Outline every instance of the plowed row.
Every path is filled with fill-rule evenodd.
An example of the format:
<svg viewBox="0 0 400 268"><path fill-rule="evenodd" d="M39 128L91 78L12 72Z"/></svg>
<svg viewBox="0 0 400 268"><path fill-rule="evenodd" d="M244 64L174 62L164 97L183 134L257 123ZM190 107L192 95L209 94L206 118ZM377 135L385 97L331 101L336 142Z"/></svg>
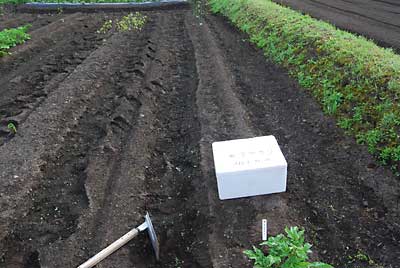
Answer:
<svg viewBox="0 0 400 268"><path fill-rule="evenodd" d="M400 53L400 2L393 0L341 0L333 1L311 0L280 0L275 2L286 5L290 7L303 12L319 19L327 21L341 28L364 36L373 40L380 45L391 48Z"/></svg>

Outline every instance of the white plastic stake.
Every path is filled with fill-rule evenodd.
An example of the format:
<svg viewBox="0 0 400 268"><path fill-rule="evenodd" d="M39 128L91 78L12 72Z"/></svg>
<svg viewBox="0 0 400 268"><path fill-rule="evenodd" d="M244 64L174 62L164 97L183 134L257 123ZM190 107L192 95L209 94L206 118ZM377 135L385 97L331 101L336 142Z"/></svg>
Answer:
<svg viewBox="0 0 400 268"><path fill-rule="evenodd" d="M267 219L263 219L262 222L262 240L265 241L267 240Z"/></svg>

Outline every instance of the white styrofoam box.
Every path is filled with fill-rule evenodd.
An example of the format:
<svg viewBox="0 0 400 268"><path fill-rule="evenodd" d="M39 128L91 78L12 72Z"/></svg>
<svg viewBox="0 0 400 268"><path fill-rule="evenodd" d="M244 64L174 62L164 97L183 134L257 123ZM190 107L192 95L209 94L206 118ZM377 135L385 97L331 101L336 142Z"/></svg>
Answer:
<svg viewBox="0 0 400 268"><path fill-rule="evenodd" d="M286 192L287 170L287 163L274 136L264 136L254 138L215 142L212 145L214 158L215 170L217 178L218 190L220 199L228 199L274 193Z"/></svg>

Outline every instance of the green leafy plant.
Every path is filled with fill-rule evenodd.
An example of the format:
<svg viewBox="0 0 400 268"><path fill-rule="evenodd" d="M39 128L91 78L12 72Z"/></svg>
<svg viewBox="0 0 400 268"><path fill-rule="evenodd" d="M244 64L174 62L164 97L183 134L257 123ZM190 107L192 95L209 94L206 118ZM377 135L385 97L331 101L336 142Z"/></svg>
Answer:
<svg viewBox="0 0 400 268"><path fill-rule="evenodd" d="M17 129L14 123L10 122L9 124L8 122L7 128L12 132L10 133L15 134L17 133Z"/></svg>
<svg viewBox="0 0 400 268"><path fill-rule="evenodd" d="M182 261L177 257L175 257L175 268L182 268L183 261Z"/></svg>
<svg viewBox="0 0 400 268"><path fill-rule="evenodd" d="M143 27L147 20L147 16L143 15L138 12L133 13L135 14L131 13L123 17L117 22L116 27L117 31L123 32L130 31L140 31Z"/></svg>
<svg viewBox="0 0 400 268"><path fill-rule="evenodd" d="M337 110L340 105L342 98L343 94L338 92L325 90L323 94L322 102L323 104L324 111L328 114L335 114Z"/></svg>
<svg viewBox="0 0 400 268"><path fill-rule="evenodd" d="M105 34L111 30L113 26L113 22L110 18L110 20L105 21L101 28L97 31L97 33L104 34Z"/></svg>
<svg viewBox="0 0 400 268"><path fill-rule="evenodd" d="M113 29L119 32L135 31L139 31L142 30L142 29L145 24L147 20L147 16L143 15L138 12L133 13L135 14L131 13L123 17L119 20L114 21L110 19L110 20L105 21L101 28L96 32L100 34L105 34L112 30Z"/></svg>
<svg viewBox="0 0 400 268"><path fill-rule="evenodd" d="M0 57L9 54L8 50L16 45L24 43L26 40L30 39L30 35L26 33L31 26L32 25L27 25L16 28L10 29L6 29L0 32Z"/></svg>
<svg viewBox="0 0 400 268"><path fill-rule="evenodd" d="M304 230L301 230L297 227L285 228L286 235L280 234L274 237L270 237L267 241L260 244L262 246L268 246L268 253L267 257L262 250L255 247L251 250L244 251L244 254L254 261L254 268L333 268L331 265L320 262L308 262L308 256L311 252L311 244L305 243L304 234Z"/></svg>

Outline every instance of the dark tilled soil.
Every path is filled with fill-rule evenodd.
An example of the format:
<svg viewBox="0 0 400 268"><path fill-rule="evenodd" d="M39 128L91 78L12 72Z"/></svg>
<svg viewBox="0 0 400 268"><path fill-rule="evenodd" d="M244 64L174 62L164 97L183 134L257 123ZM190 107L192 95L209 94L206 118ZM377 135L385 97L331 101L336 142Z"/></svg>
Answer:
<svg viewBox="0 0 400 268"><path fill-rule="evenodd" d="M95 33L105 19L123 14L61 14L48 17L50 22L32 29L32 40L14 50L12 55L1 59L0 115L2 123L0 145L0 267L76 267L111 242L142 222L146 211L150 211L160 241L161 261L155 262L147 235L142 234L96 267L251 267L251 263L243 256L242 251L261 241L261 219L268 218L270 235L281 233L286 225L300 225L306 227L308 240L314 244L313 258L322 259L339 267L399 267L400 213L399 179L393 176L388 168L380 167L364 148L343 133L331 118L325 117L316 102L289 77L287 72L267 61L261 52L246 41L247 37L236 30L220 17L207 16L205 20L197 20L189 10L146 12L149 19L142 31L102 35ZM287 193L223 201L219 200L213 166L211 143L220 140L250 137L275 134L288 161L288 189ZM9 20L28 21L31 15L16 13ZM7 128L8 122L14 122L18 130L15 136ZM370 262L353 258L361 253L372 258Z"/></svg>
<svg viewBox="0 0 400 268"><path fill-rule="evenodd" d="M273 0L278 3L286 5L290 7L308 14L316 18L327 21L341 28L364 36L373 40L380 45L387 47L393 48L396 52L400 53L400 2L395 0L337 0L333 1L315 0Z"/></svg>

